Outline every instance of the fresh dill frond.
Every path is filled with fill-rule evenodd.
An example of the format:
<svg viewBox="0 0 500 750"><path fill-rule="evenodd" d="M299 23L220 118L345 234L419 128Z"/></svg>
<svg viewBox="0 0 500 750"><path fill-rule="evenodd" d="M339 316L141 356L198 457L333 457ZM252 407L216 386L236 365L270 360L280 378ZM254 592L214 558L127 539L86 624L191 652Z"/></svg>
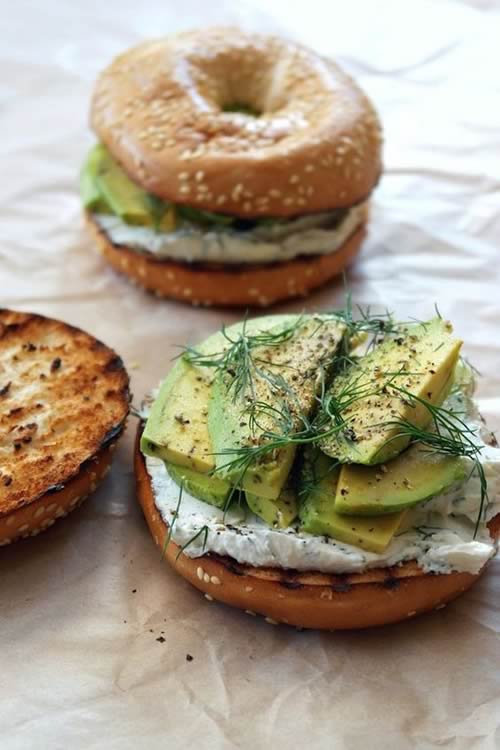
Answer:
<svg viewBox="0 0 500 750"><path fill-rule="evenodd" d="M480 459L480 455L484 446L476 442L477 430L466 423L458 413L442 406L436 406L401 387L391 384L392 389L404 395L412 405L420 404L428 411L431 418L431 429L425 429L417 426L405 419L388 421L384 426L393 426L398 430L388 441L396 440L402 437L410 438L411 443L418 443L426 447L430 452L470 459L473 464L471 475L476 473L479 479L480 487L480 505L474 531L474 539L477 535L480 524L489 503L486 474Z"/></svg>
<svg viewBox="0 0 500 750"><path fill-rule="evenodd" d="M192 347L187 347L184 351L184 357L194 366L213 368L216 373L220 372L229 374L232 379L227 389L235 401L241 393L248 390L253 398L255 398L254 377L270 377L263 368L270 363L254 354L257 348L271 348L278 347L291 340L304 322L304 316L300 315L297 319L277 330L262 331L255 333L248 333L248 319L245 318L240 332L231 334L224 325L221 332L228 345L213 354L205 354Z"/></svg>
<svg viewBox="0 0 500 750"><path fill-rule="evenodd" d="M166 536L165 541L162 548L162 553L161 557L164 558L166 554L167 549L172 539L172 537L174 526L178 517L184 490L184 482L182 479L179 485L179 491L177 504L176 509L173 514L173 518L168 527L168 532Z"/></svg>
<svg viewBox="0 0 500 750"><path fill-rule="evenodd" d="M209 530L207 525L205 524L183 545L179 549L176 556L176 562L181 554L190 546L201 536L203 536L203 540L202 553L204 552L206 547L208 536Z"/></svg>

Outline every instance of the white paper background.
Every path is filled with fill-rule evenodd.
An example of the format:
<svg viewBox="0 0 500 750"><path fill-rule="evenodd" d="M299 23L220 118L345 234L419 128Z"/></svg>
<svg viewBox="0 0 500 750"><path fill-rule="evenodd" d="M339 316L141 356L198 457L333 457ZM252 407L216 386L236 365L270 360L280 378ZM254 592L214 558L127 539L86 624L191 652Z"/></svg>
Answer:
<svg viewBox="0 0 500 750"><path fill-rule="evenodd" d="M471 358L484 375L480 388L483 410L495 428L500 428L500 5L495 2L359 2L206 2L195 1L0 1L0 68L0 304L56 316L83 327L115 347L130 366L136 403L166 371L176 343L198 340L235 314L182 307L145 296L106 267L83 232L76 175L91 139L86 126L89 96L96 73L118 52L141 39L177 29L224 21L284 33L338 58L371 94L385 123L387 171L375 196L372 230L360 258L349 276L356 302L386 305L404 315L430 315L436 301L442 313L453 319ZM132 423L109 478L91 501L44 535L0 551L0 744L3 750L128 748L327 748L400 750L446 746L461 749L500 747L500 563L494 563L482 583L453 606L405 625L365 633L313 634L274 627L203 599L160 561L134 500L131 463ZM343 293L339 284L312 297L309 309L339 305Z"/></svg>

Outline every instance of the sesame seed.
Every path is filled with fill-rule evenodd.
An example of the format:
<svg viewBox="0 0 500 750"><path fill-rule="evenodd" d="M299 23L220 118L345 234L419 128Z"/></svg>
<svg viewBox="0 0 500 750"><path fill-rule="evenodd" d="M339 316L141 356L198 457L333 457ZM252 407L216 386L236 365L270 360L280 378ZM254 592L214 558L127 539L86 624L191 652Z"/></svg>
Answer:
<svg viewBox="0 0 500 750"><path fill-rule="evenodd" d="M289 182L292 184L295 184L299 182L300 180L299 176L295 174L289 178Z"/></svg>
<svg viewBox="0 0 500 750"><path fill-rule="evenodd" d="M203 580L205 583L209 583L210 581L210 575L208 573L204 573L203 578Z"/></svg>
<svg viewBox="0 0 500 750"><path fill-rule="evenodd" d="M269 617L266 617L265 620L268 624L274 625L278 625L278 622L273 619Z"/></svg>
<svg viewBox="0 0 500 750"><path fill-rule="evenodd" d="M250 211L252 207L252 205L250 202L246 201L243 205L243 209L246 211Z"/></svg>
<svg viewBox="0 0 500 750"><path fill-rule="evenodd" d="M191 296L192 292L192 289L190 288L185 288L183 291L183 295L186 296Z"/></svg>
<svg viewBox="0 0 500 750"><path fill-rule="evenodd" d="M195 179L197 182L201 182L202 181L204 176L204 172L201 170L199 171L197 171L195 175Z"/></svg>
<svg viewBox="0 0 500 750"><path fill-rule="evenodd" d="M309 173L314 171L315 169L314 165L310 164L307 164L305 167L305 172L309 172Z"/></svg>
<svg viewBox="0 0 500 750"><path fill-rule="evenodd" d="M207 600L209 601L213 601L213 597L210 594L206 593L204 595Z"/></svg>
<svg viewBox="0 0 500 750"><path fill-rule="evenodd" d="M248 291L249 296L258 296L259 294L259 290L256 288L250 288Z"/></svg>
<svg viewBox="0 0 500 750"><path fill-rule="evenodd" d="M245 592L249 593L253 591L254 590L252 586L246 586L244 590L245 590Z"/></svg>
<svg viewBox="0 0 500 750"><path fill-rule="evenodd" d="M178 178L180 181L184 181L189 179L189 173L185 171L178 174Z"/></svg>
<svg viewBox="0 0 500 750"><path fill-rule="evenodd" d="M187 194L191 192L191 189L189 185L188 185L185 184L180 187L180 193L185 194Z"/></svg>
<svg viewBox="0 0 500 750"><path fill-rule="evenodd" d="M202 567L198 567L196 573L199 580L203 580L204 572L204 571Z"/></svg>
<svg viewBox="0 0 500 750"><path fill-rule="evenodd" d="M221 585L221 580L216 576L211 576L210 578L210 582L214 585Z"/></svg>
<svg viewBox="0 0 500 750"><path fill-rule="evenodd" d="M219 195L216 201L218 205L223 205L226 201L227 199L225 195Z"/></svg>
<svg viewBox="0 0 500 750"><path fill-rule="evenodd" d="M256 613L251 610L247 610L249 609L245 610L245 613L251 616L256 616Z"/></svg>

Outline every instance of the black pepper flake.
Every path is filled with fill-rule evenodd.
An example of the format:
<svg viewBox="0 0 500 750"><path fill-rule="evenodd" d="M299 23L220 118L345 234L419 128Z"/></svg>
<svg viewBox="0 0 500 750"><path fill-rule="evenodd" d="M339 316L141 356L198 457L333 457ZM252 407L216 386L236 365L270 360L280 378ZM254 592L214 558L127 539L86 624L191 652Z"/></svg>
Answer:
<svg viewBox="0 0 500 750"><path fill-rule="evenodd" d="M52 361L50 368L51 372L54 372L60 369L62 363L61 358L57 357Z"/></svg>
<svg viewBox="0 0 500 750"><path fill-rule="evenodd" d="M23 345L23 349L30 352L36 351L37 347L31 342L29 342Z"/></svg>
<svg viewBox="0 0 500 750"><path fill-rule="evenodd" d="M156 638L156 641L160 643L163 643L167 640L162 636L158 636L160 637Z"/></svg>
<svg viewBox="0 0 500 750"><path fill-rule="evenodd" d="M191 662L192 662L194 658L190 653L186 654L186 661Z"/></svg>
<svg viewBox="0 0 500 750"><path fill-rule="evenodd" d="M133 589L132 592L134 595L137 591L137 589Z"/></svg>
<svg viewBox="0 0 500 750"><path fill-rule="evenodd" d="M350 491L346 488L341 488L340 493L343 496L347 495L349 492Z"/></svg>
<svg viewBox="0 0 500 750"><path fill-rule="evenodd" d="M7 384L0 389L0 397L6 396L8 393L10 389L11 385L11 381L10 380Z"/></svg>
<svg viewBox="0 0 500 750"><path fill-rule="evenodd" d="M12 480L13 481L11 476L4 476L3 478L3 482L4 486L9 486L12 484Z"/></svg>

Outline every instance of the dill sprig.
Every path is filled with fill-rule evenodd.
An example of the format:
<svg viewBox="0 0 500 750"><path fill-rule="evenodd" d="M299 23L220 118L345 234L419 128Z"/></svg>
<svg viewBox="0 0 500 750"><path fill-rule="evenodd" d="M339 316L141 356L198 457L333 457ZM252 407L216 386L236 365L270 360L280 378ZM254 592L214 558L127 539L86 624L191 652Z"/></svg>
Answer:
<svg viewBox="0 0 500 750"><path fill-rule="evenodd" d="M220 372L227 373L233 378L228 387L228 393L232 393L233 400L237 399L240 394L248 390L255 399L254 376L267 377L263 367L271 363L254 354L257 348L272 348L280 346L292 339L304 321L302 314L293 322L277 330L262 331L252 334L248 332L248 318L244 320L241 331L233 334L223 325L221 331L227 346L216 352L206 354L192 347L187 347L184 351L184 355L191 364L200 367L213 368L216 374Z"/></svg>
<svg viewBox="0 0 500 750"><path fill-rule="evenodd" d="M402 438L410 438L410 443L418 443L426 447L429 452L465 458L471 460L473 464L471 475L476 473L480 483L480 505L474 531L474 539L477 535L480 524L489 503L486 477L480 456L484 446L476 442L477 430L466 423L457 412L442 406L437 406L421 398L401 387L391 384L391 388L405 397L410 405L414 407L419 404L427 410L431 419L430 425L432 429L425 429L417 426L406 419L401 419L385 422L383 426L393 426L398 430L387 442Z"/></svg>

